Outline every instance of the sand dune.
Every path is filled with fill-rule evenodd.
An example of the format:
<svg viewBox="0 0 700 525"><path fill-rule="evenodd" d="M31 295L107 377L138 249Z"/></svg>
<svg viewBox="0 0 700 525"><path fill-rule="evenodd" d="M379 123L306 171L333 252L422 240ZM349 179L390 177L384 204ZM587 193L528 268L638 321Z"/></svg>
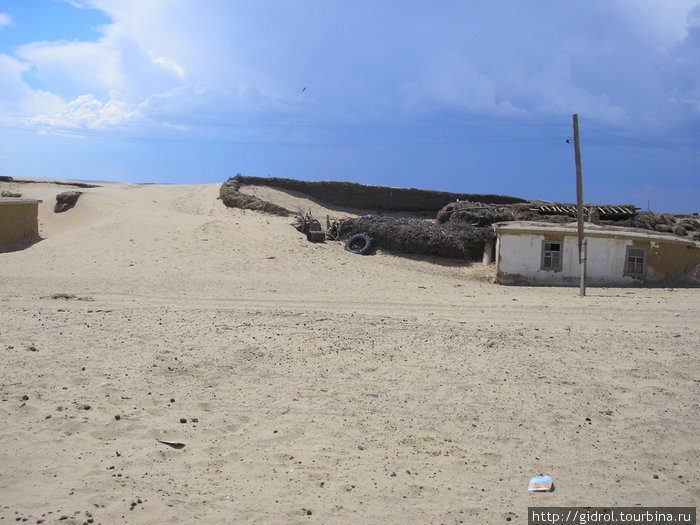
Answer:
<svg viewBox="0 0 700 525"><path fill-rule="evenodd" d="M40 200L41 241L24 250L0 253L0 300L2 304L0 390L4 424L0 432L0 519L67 523L247 523L481 523L526 522L528 505L696 505L700 495L700 401L700 302L697 289L593 288L584 299L571 288L500 287L492 283L493 268L438 259L428 260L382 253L364 258L345 251L340 243L311 244L291 226L291 219L226 208L217 200L219 184L178 186L111 184L85 189L74 210L53 214L54 196L68 188L51 184L0 183L0 187ZM296 196L258 188L278 204L318 215L348 213ZM539 473L552 475L557 490L546 494L527 494L527 480ZM180 440L186 447L174 449L157 440Z"/></svg>

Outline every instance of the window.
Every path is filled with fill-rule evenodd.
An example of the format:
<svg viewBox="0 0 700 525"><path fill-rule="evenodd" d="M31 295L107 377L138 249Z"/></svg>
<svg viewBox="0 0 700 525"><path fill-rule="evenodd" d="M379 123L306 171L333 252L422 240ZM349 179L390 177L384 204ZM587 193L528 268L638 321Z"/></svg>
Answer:
<svg viewBox="0 0 700 525"><path fill-rule="evenodd" d="M542 269L547 270L560 271L562 268L562 241L558 241L544 240L543 242L542 259Z"/></svg>
<svg viewBox="0 0 700 525"><path fill-rule="evenodd" d="M638 276L642 276L645 274L646 264L646 248L640 247L628 246L626 252L625 275Z"/></svg>

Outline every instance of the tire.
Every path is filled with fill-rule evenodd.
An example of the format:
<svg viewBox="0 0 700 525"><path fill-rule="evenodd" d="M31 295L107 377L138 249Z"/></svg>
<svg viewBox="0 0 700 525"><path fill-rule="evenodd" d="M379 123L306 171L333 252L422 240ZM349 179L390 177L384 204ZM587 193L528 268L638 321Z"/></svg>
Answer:
<svg viewBox="0 0 700 525"><path fill-rule="evenodd" d="M356 254L364 255L368 254L372 246L372 238L365 234L355 234L350 237L346 242L345 247L346 250Z"/></svg>

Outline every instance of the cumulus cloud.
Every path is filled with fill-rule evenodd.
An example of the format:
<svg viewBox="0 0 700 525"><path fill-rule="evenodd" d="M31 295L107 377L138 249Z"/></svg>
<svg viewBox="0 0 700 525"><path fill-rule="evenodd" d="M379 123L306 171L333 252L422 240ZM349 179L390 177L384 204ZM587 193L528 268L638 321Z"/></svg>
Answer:
<svg viewBox="0 0 700 525"><path fill-rule="evenodd" d="M700 4L688 14L687 19L686 31L683 39L675 44L664 49L660 55L658 63L664 79L664 88L666 92L665 102L672 106L678 116L688 112L695 118L700 118L700 71L698 67L698 57L700 57Z"/></svg>
<svg viewBox="0 0 700 525"><path fill-rule="evenodd" d="M38 78L46 85L51 86L54 91L64 96L70 96L81 92L99 90L119 89L123 87L126 80L121 68L122 56L116 47L104 42L38 42L20 46L16 53L18 57L34 66Z"/></svg>
<svg viewBox="0 0 700 525"><path fill-rule="evenodd" d="M622 107L611 102L605 93L597 93L576 82L572 77L572 65L570 56L560 54L541 67L533 70L522 65L514 66L503 66L499 71L498 77L501 88L514 103L521 107L526 108L529 115L561 116L576 113L585 114L588 119L603 123L619 126L629 122L626 110Z"/></svg>
<svg viewBox="0 0 700 525"><path fill-rule="evenodd" d="M74 6L102 9L113 22L100 28L101 36L95 41L32 42L18 47L15 55L21 62L30 66L31 76L68 103L64 111L51 113L43 112L31 121L48 125L78 125L103 127L124 123L128 118L105 118L106 109L119 108L118 114L128 115L133 112L122 107L138 108L167 122L173 118L184 119L183 108L190 108L197 113L190 118L201 121L206 116L236 112L246 100L258 107L257 96L262 90L273 91L269 76L241 65L241 61L232 60L224 14L212 4L202 8L190 2L154 1L133 3L109 0L75 0ZM119 105L109 94L116 91L120 93ZM97 103L107 100L98 111Z"/></svg>
<svg viewBox="0 0 700 525"><path fill-rule="evenodd" d="M522 65L494 64L488 74L475 69L468 60L453 50L447 50L429 59L420 70L420 79L400 87L398 91L402 95L404 107L407 111L428 111L441 107L459 112L463 115L473 114L506 118L510 117L561 116L577 112L585 113L591 119L611 124L620 125L627 121L625 110L609 101L605 94L596 94L577 84L571 77L571 65L569 57L561 54L540 68L533 70Z"/></svg>
<svg viewBox="0 0 700 525"><path fill-rule="evenodd" d="M628 30L637 33L654 47L659 48L667 45L671 45L683 39L686 33L688 13L699 6L698 0L636 0L632 2L621 1L609 2L608 7L619 14L621 20L625 22Z"/></svg>
<svg viewBox="0 0 700 525"><path fill-rule="evenodd" d="M2 78L2 95L0 99L0 113L5 120L18 115L33 115L42 113L59 111L63 104L63 100L58 96L47 91L31 89L23 80L22 76L30 70L30 64L22 62L12 57L0 54L0 78Z"/></svg>
<svg viewBox="0 0 700 525"><path fill-rule="evenodd" d="M233 80L217 77L213 77L175 87L163 93L154 94L138 106L139 113L151 123L158 123L182 128L203 126L235 128L241 126L254 126L281 122L292 113L299 111L299 100L273 97L253 87L247 87Z"/></svg>
<svg viewBox="0 0 700 525"><path fill-rule="evenodd" d="M181 65L174 61L160 56L152 57L152 62L157 66L165 70L173 73L181 79L184 79L185 75L185 69Z"/></svg>
<svg viewBox="0 0 700 525"><path fill-rule="evenodd" d="M192 59L192 49L196 49L195 55L202 52L196 39L191 38L192 29L187 27L187 17L179 7L181 3L153 1L133 3L94 0L80 0L73 4L79 7L88 7L100 9L113 21L98 28L101 34L95 41L44 41L28 43L17 48L14 56L33 65L33 76L57 94L67 100L72 100L83 94L92 93L97 99L105 100L111 90L118 90L126 100L133 104L141 102L155 93L164 92L183 81L188 71L187 60Z"/></svg>
<svg viewBox="0 0 700 525"><path fill-rule="evenodd" d="M60 110L33 113L45 125L117 126L133 120L135 115L165 123L235 121L246 118L266 122L289 118L349 121L376 119L392 120L398 112L419 118L451 112L460 116L478 115L499 118L564 116L578 111L591 119L614 126L633 126L635 120L660 121L698 110L697 30L693 20L684 21L694 0L586 3L576 12L582 23L569 27L575 12L558 3L550 7L556 24L526 3L504 0L504 14L484 4L448 3L443 11L418 8L412 17L397 16L406 10L401 2L388 2L372 10L372 19L360 27L365 14L327 3L323 7L281 3L273 10L267 2L249 4L161 0L128 3L121 0L72 0L76 5L103 10L112 22L102 27L100 38L91 42L34 42L18 47L14 60L25 68L13 77L20 80L30 74L66 105ZM324 29L324 21L346 19L357 25L336 30ZM301 98L300 91L308 82L309 90ZM118 91L118 100L109 94Z"/></svg>
<svg viewBox="0 0 700 525"><path fill-rule="evenodd" d="M498 98L496 84L492 78L475 70L469 61L453 50L446 50L428 59L421 69L420 79L399 87L399 92L404 96L404 107L410 111L416 109L420 111L436 105L462 112L471 112L501 116L512 116L523 112L507 101Z"/></svg>
<svg viewBox="0 0 700 525"><path fill-rule="evenodd" d="M130 110L126 102L114 98L115 94L111 94L109 100L103 104L92 95L88 94L80 96L64 105L59 113L35 116L28 119L30 123L53 127L70 128L85 128L95 130L101 130L130 121L140 115L137 110Z"/></svg>

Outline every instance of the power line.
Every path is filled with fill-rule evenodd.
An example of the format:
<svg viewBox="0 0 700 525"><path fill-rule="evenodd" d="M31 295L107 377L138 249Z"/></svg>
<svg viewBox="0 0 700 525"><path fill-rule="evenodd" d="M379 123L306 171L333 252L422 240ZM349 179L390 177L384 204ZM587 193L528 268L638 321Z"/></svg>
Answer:
<svg viewBox="0 0 700 525"><path fill-rule="evenodd" d="M623 147L617 146L612 146L594 141L586 140L587 143L593 144L602 147L619 151L623 151L637 155L655 159L677 164L682 165L689 166L700 170L700 166L690 163L666 158L644 153L638 151Z"/></svg>
<svg viewBox="0 0 700 525"><path fill-rule="evenodd" d="M384 141L366 142L349 141L319 142L263 141L226 139L200 139L169 137L149 137L121 134L107 133L97 130L78 130L52 129L46 133L62 136L68 136L80 138L88 137L100 140L119 140L129 142L162 142L204 144L258 145L279 146L337 147L368 146L418 146L451 145L483 144L494 143L557 142L561 138L522 138L488 139L484 138L464 140L410 141L396 141L388 142ZM0 124L0 128L31 132L38 128L30 127L11 126Z"/></svg>
<svg viewBox="0 0 700 525"><path fill-rule="evenodd" d="M89 129L71 130L38 125L28 126L15 126L0 124L0 128L19 130L29 132L43 131L54 135L101 140L110 140L134 143L220 144L246 146L311 147L410 147L433 146L453 146L477 144L536 143L557 143L562 137L516 138L482 138L454 140L360 141L330 141L322 142L304 141L244 140L229 138L198 138L143 136L105 132L100 130ZM244 129L293 129L298 128L317 129L351 129L366 128L370 129L411 128L422 129L511 128L515 127L528 128L568 128L569 126L554 124L479 124L475 123L451 124L400 124L396 123L334 124L246 124L208 123L193 125L197 127L214 127ZM700 169L699 165L649 154L619 146L615 146L585 139L586 142L602 147L668 162ZM677 152L693 155L700 155L693 153L622 136L588 127L581 126L583 129ZM179 123L167 123L174 126ZM151 123L159 124L156 120ZM180 123L179 125L193 126Z"/></svg>
<svg viewBox="0 0 700 525"><path fill-rule="evenodd" d="M205 122L169 120L158 120L147 117L141 116L127 120L124 124L147 124L159 126L177 126L227 128L334 128L435 128L439 129L462 128L563 128L568 126L563 123L530 123L506 121L485 123L476 121L468 122L455 122L451 123L439 122L347 122L343 123L337 122L316 123L288 122L267 123L251 122L229 122L213 121ZM36 115L28 115L16 113L5 113L1 116L25 120L36 118ZM205 117L208 115L196 115L195 116ZM31 123L35 125L43 125L40 123Z"/></svg>
<svg viewBox="0 0 700 525"><path fill-rule="evenodd" d="M593 132L607 135L633 142L655 147L665 149L676 152L696 156L700 156L700 153L695 152L691 152L670 147L641 140L628 137L584 126L579 126L582 128Z"/></svg>

